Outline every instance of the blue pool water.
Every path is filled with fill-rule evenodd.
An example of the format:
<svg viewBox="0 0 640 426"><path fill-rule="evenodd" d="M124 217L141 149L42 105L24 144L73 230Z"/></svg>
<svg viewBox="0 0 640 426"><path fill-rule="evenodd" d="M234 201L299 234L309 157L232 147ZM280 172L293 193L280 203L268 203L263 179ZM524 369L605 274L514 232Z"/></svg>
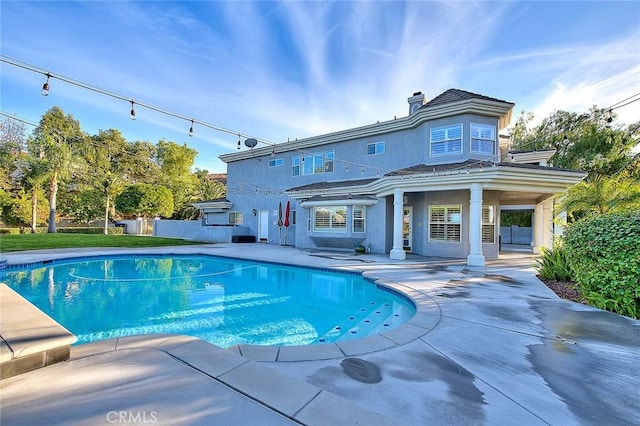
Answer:
<svg viewBox="0 0 640 426"><path fill-rule="evenodd" d="M126 256L68 260L19 268L9 268L4 274L3 281L78 337L78 344L123 336L154 333L170 333L191 335L223 347L239 344L276 345L304 345L334 342L358 338L388 330L405 322L415 314L415 306L405 297L364 279L361 275L279 265L208 256Z"/></svg>

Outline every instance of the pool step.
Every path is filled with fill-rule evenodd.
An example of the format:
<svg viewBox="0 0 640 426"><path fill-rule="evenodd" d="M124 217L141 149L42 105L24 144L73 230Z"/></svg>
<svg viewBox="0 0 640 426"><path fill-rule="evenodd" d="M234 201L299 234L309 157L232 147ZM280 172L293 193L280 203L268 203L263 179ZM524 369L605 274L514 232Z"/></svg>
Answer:
<svg viewBox="0 0 640 426"><path fill-rule="evenodd" d="M339 341L343 337L351 337L354 335L365 336L385 324L392 324L395 317L403 308L399 306L394 310L392 305L385 303L372 307L370 312L364 317L357 320L357 315L353 315L346 320L334 327L318 338L318 342L329 341Z"/></svg>
<svg viewBox="0 0 640 426"><path fill-rule="evenodd" d="M5 284L0 284L0 380L70 359L70 345L76 342L76 337Z"/></svg>

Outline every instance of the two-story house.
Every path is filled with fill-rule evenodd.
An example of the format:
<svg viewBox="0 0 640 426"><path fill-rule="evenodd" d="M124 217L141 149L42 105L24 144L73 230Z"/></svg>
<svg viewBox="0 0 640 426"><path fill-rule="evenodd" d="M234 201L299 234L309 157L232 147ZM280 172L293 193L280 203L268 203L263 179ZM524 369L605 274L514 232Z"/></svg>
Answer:
<svg viewBox="0 0 640 426"><path fill-rule="evenodd" d="M451 89L428 101L420 91L409 98L409 116L319 136L272 145L253 146L219 156L227 165L227 199L198 203L205 217L204 222L211 225L230 224L241 225L245 233L263 242L290 245L303 249L351 249L360 242L372 253L389 253L391 259L404 259L407 252L428 256L466 258L469 265L482 267L487 259L497 258L499 250L499 211L507 206L528 206L534 209L534 251L552 244L553 195L565 191L584 177L584 173L531 163L529 155L505 155L506 146L501 147L499 133L510 123L514 103L456 89Z"/></svg>

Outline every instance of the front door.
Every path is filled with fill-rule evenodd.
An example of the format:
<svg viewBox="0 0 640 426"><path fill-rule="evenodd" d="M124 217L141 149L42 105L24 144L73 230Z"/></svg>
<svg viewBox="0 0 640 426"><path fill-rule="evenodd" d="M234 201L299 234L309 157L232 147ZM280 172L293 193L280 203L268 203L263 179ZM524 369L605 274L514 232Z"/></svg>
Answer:
<svg viewBox="0 0 640 426"><path fill-rule="evenodd" d="M404 206L403 211L403 249L408 252L412 252L412 222L413 210L412 206Z"/></svg>
<svg viewBox="0 0 640 426"><path fill-rule="evenodd" d="M269 224L269 210L261 210L259 212L258 233L259 237L259 241L264 242L268 242Z"/></svg>

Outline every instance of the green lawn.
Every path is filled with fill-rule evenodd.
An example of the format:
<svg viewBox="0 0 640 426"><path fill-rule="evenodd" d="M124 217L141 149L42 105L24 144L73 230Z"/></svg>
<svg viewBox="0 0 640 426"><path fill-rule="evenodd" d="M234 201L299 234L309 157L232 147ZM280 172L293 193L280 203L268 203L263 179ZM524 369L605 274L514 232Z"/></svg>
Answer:
<svg viewBox="0 0 640 426"><path fill-rule="evenodd" d="M22 235L0 235L0 252L7 252L29 250L62 248L83 247L122 247L126 248L147 247L169 246L203 244L198 242L179 239L155 237L150 236L83 234L24 234Z"/></svg>

